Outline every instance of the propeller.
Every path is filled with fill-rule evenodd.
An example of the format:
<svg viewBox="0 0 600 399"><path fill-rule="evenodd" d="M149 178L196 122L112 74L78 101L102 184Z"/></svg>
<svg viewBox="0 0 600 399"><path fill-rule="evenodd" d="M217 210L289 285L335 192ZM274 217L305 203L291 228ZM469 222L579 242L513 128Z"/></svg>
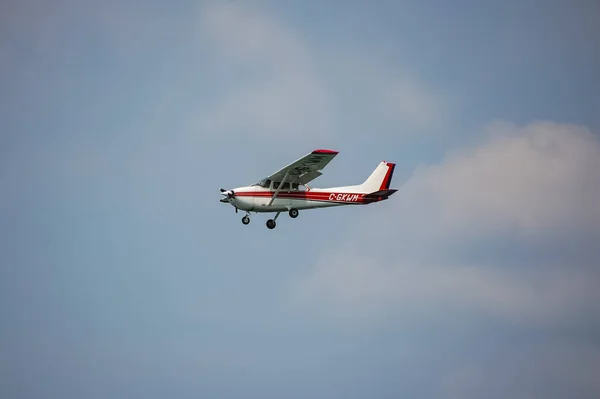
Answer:
<svg viewBox="0 0 600 399"><path fill-rule="evenodd" d="M226 195L228 200L229 200L235 198L235 192L232 190L226 190L222 188L221 187L220 192L224 195ZM221 202L226 202L227 200L223 199L222 198Z"/></svg>

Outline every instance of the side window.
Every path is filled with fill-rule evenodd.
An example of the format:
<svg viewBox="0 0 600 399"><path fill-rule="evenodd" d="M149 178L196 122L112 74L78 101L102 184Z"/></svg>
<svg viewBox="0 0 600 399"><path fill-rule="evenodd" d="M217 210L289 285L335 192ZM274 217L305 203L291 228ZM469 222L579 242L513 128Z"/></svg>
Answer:
<svg viewBox="0 0 600 399"><path fill-rule="evenodd" d="M298 190L299 188L299 184L297 183L292 183L292 190Z"/></svg>
<svg viewBox="0 0 600 399"><path fill-rule="evenodd" d="M282 190L290 190L290 183L288 182L284 182L283 184L280 182L273 182L273 190L277 190L280 184L282 186L281 189Z"/></svg>

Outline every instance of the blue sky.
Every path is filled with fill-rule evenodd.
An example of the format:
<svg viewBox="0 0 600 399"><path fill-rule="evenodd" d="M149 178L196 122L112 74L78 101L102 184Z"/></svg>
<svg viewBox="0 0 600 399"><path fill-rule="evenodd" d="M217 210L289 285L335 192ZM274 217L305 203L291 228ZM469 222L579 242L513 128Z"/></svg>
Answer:
<svg viewBox="0 0 600 399"><path fill-rule="evenodd" d="M404 2L346 2L232 1L217 2L41 1L27 0L0 5L0 318L0 394L3 398L126 397L252 397L593 398L600 396L600 293L600 137L600 53L595 38L599 37L600 9L594 1ZM254 182L317 147L341 151L314 185L319 186L360 183L382 159L398 163L393 185L400 190L390 201L365 207L301 212L299 219L279 218L276 230L266 230L264 214L245 227L231 208L218 202L218 190Z"/></svg>

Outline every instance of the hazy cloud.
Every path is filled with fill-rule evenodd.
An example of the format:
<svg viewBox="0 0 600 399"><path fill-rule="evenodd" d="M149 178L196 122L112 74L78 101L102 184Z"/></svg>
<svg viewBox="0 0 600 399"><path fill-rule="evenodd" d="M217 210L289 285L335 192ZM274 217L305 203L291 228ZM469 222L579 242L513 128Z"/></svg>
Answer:
<svg viewBox="0 0 600 399"><path fill-rule="evenodd" d="M383 62L377 53L365 56L364 49L355 48L339 49L313 45L295 33L294 29L259 7L231 3L217 2L201 9L201 35L209 41L210 57L215 57L227 73L229 89L217 95L213 105L202 111L198 125L203 129L214 132L230 132L239 130L268 138L294 137L299 140L327 136L339 137L349 133L340 131L343 124L356 118L376 129L383 125L394 126L396 132L423 132L440 126L448 115L448 103L443 95L395 64ZM357 107L362 111L358 114L347 111Z"/></svg>
<svg viewBox="0 0 600 399"><path fill-rule="evenodd" d="M0 121L0 187L0 397L165 397L291 397L462 397L600 397L598 382L599 274L597 90L593 13L563 1L539 11L532 2L503 2L497 6L438 8L419 1L373 6L362 3L233 1L151 2L71 0L6 1L0 8ZM341 151L343 156L320 181L323 186L367 173L380 159L398 159L397 193L390 201L366 207L304 212L298 221L284 220L274 232L263 227L267 215L255 215L251 226L243 227L233 209L218 202L218 188L242 184L290 160L317 142ZM523 126L500 123L489 126L483 140L468 148L474 128L499 115L513 122L542 118L594 127L540 123ZM432 165L448 145L461 150ZM290 283L297 302L289 306Z"/></svg>
<svg viewBox="0 0 600 399"><path fill-rule="evenodd" d="M339 86L338 91L348 90L346 102L350 99L358 104L361 110L361 117L367 118L372 127L387 126L393 126L395 134L406 136L412 136L426 132L431 132L440 128L450 120L451 115L459 100L438 88L434 88L409 69L398 63L384 62L376 52L371 53L367 50L346 49L332 52L331 60L332 72ZM451 105L451 100L456 105Z"/></svg>
<svg viewBox="0 0 600 399"><path fill-rule="evenodd" d="M600 369L600 353L597 348L584 345L575 346L562 343L551 345L542 345L538 342L520 350L508 350L494 358L494 362L476 362L463 366L454 368L442 377L436 393L440 399L469 398L485 397L490 399L511 397L524 399L535 398L562 398L566 397L595 398L600 392L600 384L596 375ZM574 393L573 387L577 387Z"/></svg>
<svg viewBox="0 0 600 399"><path fill-rule="evenodd" d="M204 7L201 12L201 28L212 44L213 53L226 65L232 66L230 78L234 83L234 87L215 101L215 106L202 114L200 124L202 128L219 133L239 129L270 138L294 135L302 137L314 137L328 133L331 128L328 113L328 95L314 68L314 56L306 44L289 28L272 16L238 4L220 2Z"/></svg>
<svg viewBox="0 0 600 399"><path fill-rule="evenodd" d="M423 306L438 309L470 309L530 321L551 320L599 310L600 296L596 288L600 282L596 246L600 237L600 212L600 142L583 127L544 123L534 123L521 128L505 124L495 124L489 130L487 141L476 147L449 156L440 164L421 167L388 203L380 204L379 216L363 221L344 247L332 249L322 256L311 275L298 286L300 294L317 301L333 301L339 309L351 312L360 308L369 312L389 307L409 311Z"/></svg>

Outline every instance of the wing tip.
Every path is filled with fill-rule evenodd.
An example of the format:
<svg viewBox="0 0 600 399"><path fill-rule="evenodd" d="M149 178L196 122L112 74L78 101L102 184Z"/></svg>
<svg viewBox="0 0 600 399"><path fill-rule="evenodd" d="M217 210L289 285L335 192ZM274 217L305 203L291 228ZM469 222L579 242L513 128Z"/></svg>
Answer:
<svg viewBox="0 0 600 399"><path fill-rule="evenodd" d="M325 149L316 149L311 153L316 154L330 154L335 155L333 154L338 154L339 152L335 150Z"/></svg>

